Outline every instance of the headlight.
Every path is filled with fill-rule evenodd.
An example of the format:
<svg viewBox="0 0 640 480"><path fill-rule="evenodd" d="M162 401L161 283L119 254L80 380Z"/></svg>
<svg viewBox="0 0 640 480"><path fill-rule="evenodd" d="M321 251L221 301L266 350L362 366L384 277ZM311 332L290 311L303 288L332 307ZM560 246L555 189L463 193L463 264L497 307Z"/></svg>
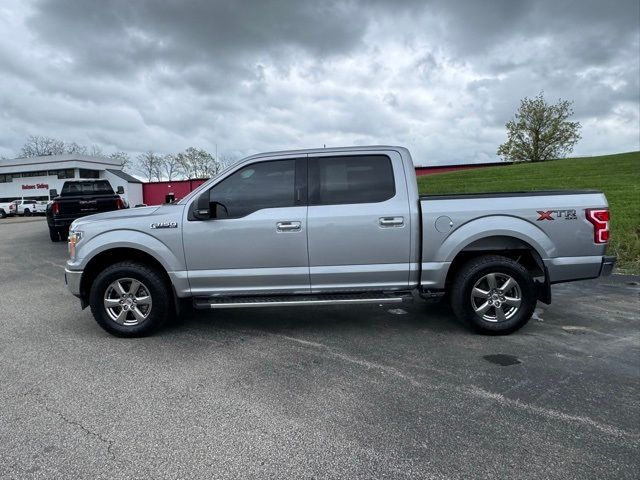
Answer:
<svg viewBox="0 0 640 480"><path fill-rule="evenodd" d="M69 235L68 242L68 249L71 260L75 258L76 250L76 246L83 236L83 232L79 231L71 231Z"/></svg>

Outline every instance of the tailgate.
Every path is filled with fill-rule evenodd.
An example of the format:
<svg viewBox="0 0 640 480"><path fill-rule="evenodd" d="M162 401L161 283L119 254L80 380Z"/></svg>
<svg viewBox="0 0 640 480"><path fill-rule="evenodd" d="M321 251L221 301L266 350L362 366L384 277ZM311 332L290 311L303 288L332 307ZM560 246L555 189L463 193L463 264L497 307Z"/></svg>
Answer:
<svg viewBox="0 0 640 480"><path fill-rule="evenodd" d="M68 198L59 200L59 215L86 215L116 210L118 207L118 197L109 195L111 196L97 197L93 196Z"/></svg>

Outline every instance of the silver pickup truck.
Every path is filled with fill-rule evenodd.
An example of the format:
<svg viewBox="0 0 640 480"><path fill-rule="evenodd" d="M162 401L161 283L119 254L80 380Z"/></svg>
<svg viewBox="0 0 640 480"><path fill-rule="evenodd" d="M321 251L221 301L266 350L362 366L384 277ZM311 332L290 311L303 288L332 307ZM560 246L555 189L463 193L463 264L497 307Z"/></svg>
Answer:
<svg viewBox="0 0 640 480"><path fill-rule="evenodd" d="M537 301L551 302L551 284L610 275L616 257L605 256L609 235L609 211L605 196L599 191L569 191L419 196L412 157L405 147L373 146L276 152L251 156L224 170L177 203L98 214L78 219L71 224L65 279L71 292L80 298L83 309L89 305L97 322L111 334L134 337L148 334L168 318L178 313L187 298L195 308L220 308L402 302L416 297L431 298L447 295L456 316L482 333L507 334L523 326L531 318Z"/></svg>

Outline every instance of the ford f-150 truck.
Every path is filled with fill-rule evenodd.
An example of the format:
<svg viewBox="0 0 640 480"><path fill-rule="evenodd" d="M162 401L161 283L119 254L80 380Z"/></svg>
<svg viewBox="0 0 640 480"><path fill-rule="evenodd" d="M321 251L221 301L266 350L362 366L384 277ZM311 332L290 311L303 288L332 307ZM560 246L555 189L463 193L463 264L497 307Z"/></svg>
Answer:
<svg viewBox="0 0 640 480"><path fill-rule="evenodd" d="M482 333L505 334L522 327L532 316L537 301L551 302L551 284L608 275L616 259L605 255L609 236L609 211L605 196L599 191L569 191L419 196L413 162L408 150L401 147L373 146L266 153L249 157L219 173L177 203L92 215L72 222L69 238L69 258L64 275L70 291L80 298L82 307L90 306L96 321L107 331L118 336L144 336L181 309L184 299L190 299L194 307L206 309L275 306L403 302L416 296L431 298L448 294L455 315Z"/></svg>

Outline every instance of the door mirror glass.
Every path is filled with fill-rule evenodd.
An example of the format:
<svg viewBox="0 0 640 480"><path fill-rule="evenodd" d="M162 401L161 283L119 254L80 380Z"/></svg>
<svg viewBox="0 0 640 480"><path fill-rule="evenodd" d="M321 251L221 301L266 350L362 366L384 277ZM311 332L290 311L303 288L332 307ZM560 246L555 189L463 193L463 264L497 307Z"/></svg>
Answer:
<svg viewBox="0 0 640 480"><path fill-rule="evenodd" d="M58 196L57 190L55 189L50 189L49 192L49 196L52 198Z"/></svg>
<svg viewBox="0 0 640 480"><path fill-rule="evenodd" d="M122 186L118 186L117 189L116 193L120 195L122 195L126 192L124 192L124 187Z"/></svg>

